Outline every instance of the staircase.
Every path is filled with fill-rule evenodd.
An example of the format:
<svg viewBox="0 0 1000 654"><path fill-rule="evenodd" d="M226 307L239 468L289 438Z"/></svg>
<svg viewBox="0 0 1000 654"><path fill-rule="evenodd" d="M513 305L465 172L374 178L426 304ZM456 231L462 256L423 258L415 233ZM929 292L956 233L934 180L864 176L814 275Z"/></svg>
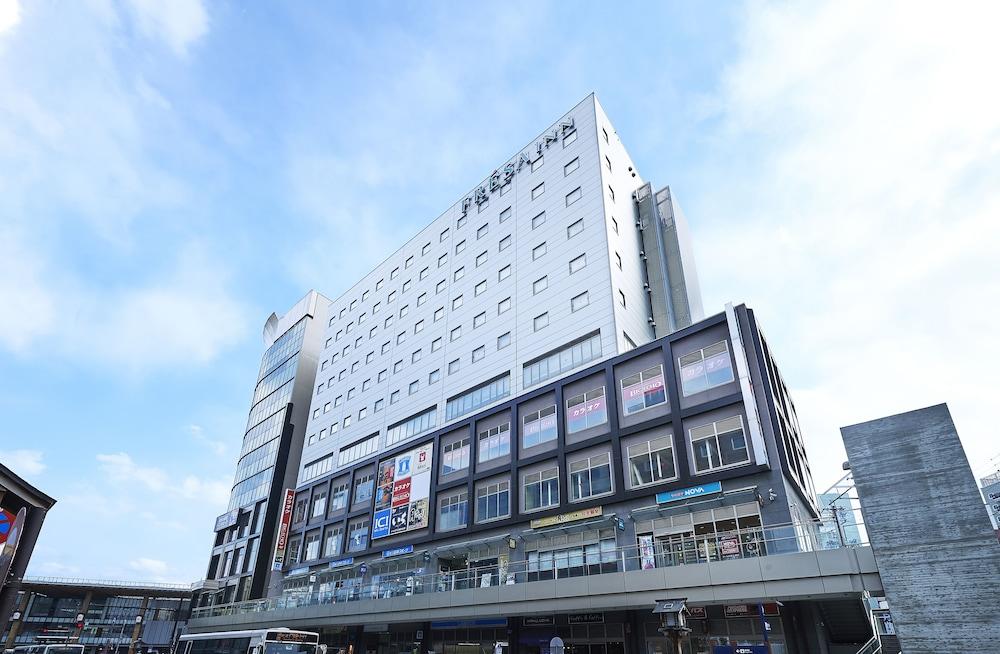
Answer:
<svg viewBox="0 0 1000 654"><path fill-rule="evenodd" d="M873 631L870 616L865 610L863 602L853 599L818 601L818 607L825 624L830 642L836 644L850 644L860 646L867 645L873 637Z"/></svg>

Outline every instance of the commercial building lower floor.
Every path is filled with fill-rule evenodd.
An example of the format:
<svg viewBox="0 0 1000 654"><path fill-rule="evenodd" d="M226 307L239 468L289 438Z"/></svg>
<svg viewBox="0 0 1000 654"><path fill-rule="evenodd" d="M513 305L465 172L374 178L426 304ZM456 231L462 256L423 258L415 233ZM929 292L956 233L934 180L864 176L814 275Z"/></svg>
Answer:
<svg viewBox="0 0 1000 654"><path fill-rule="evenodd" d="M590 611L412 623L387 623L367 622L361 625L343 626L314 625L306 628L317 631L331 654L426 654L553 654L553 638L561 639L565 654L671 654L673 650L651 605L650 610ZM759 646L774 654L855 654L872 636L871 625L861 597L835 600L717 604L690 607L690 632L683 639L682 649L685 654L719 654L728 646Z"/></svg>

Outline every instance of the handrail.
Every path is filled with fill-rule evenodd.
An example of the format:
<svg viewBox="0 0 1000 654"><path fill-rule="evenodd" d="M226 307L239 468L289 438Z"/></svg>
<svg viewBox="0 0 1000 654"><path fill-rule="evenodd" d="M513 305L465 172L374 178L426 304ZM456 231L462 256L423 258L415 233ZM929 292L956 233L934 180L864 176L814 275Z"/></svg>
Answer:
<svg viewBox="0 0 1000 654"><path fill-rule="evenodd" d="M325 568L314 570L294 581L287 579L284 593L278 597L194 608L191 615L196 618L271 611L324 604L405 597L422 594L511 585L529 582L613 573L651 570L669 567L832 549L848 548L863 544L846 544L839 538L822 537L825 521L811 521L740 529L719 533L696 535L689 533L641 544L603 549L599 543L561 545L557 549L529 550L525 558L509 561L499 555L509 552L505 546L497 549L487 565L423 574L422 568L391 571L375 574L372 568L383 563L392 566L392 559L366 561L369 568L366 576L361 576L357 567L349 569ZM411 559L410 568L421 565Z"/></svg>
<svg viewBox="0 0 1000 654"><path fill-rule="evenodd" d="M882 650L881 644L877 634L876 634L858 650L857 654L880 654Z"/></svg>

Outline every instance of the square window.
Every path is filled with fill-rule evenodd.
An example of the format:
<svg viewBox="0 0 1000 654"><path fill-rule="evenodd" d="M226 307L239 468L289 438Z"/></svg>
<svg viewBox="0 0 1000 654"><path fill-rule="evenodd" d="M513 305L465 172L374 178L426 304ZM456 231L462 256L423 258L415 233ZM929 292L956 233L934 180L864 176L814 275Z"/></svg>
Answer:
<svg viewBox="0 0 1000 654"><path fill-rule="evenodd" d="M581 187L578 187L566 195L565 202L566 206L570 206L579 200L582 196L582 192Z"/></svg>
<svg viewBox="0 0 1000 654"><path fill-rule="evenodd" d="M473 326L475 328L482 326L486 321L486 314L487 313L483 312L474 317Z"/></svg>
<svg viewBox="0 0 1000 654"><path fill-rule="evenodd" d="M419 380L415 380L409 384L408 392L409 396L415 394L419 389Z"/></svg>
<svg viewBox="0 0 1000 654"><path fill-rule="evenodd" d="M353 300L352 300L350 304L349 309L353 311L355 308L357 304L357 300L355 299Z"/></svg>
<svg viewBox="0 0 1000 654"><path fill-rule="evenodd" d="M604 139L608 144L609 142L609 137L608 133L606 129L602 127L602 131Z"/></svg>
<svg viewBox="0 0 1000 654"><path fill-rule="evenodd" d="M511 341L511 332L507 332L497 337L497 350L502 349L510 345Z"/></svg>
<svg viewBox="0 0 1000 654"><path fill-rule="evenodd" d="M462 294L453 299L452 304L452 310L456 310L462 306L464 301Z"/></svg>
<svg viewBox="0 0 1000 654"><path fill-rule="evenodd" d="M387 299L387 303L389 303L393 302L396 296L396 291L392 291L388 294Z"/></svg>
<svg viewBox="0 0 1000 654"><path fill-rule="evenodd" d="M379 311L381 307L381 303L375 303L372 308L372 312L373 314L378 312Z"/></svg>
<svg viewBox="0 0 1000 654"><path fill-rule="evenodd" d="M536 295L547 289L548 280L547 282L547 276L543 276L543 277L537 280L533 284L533 294Z"/></svg>
<svg viewBox="0 0 1000 654"><path fill-rule="evenodd" d="M366 364L368 364L372 362L374 358L374 351L370 352L366 355Z"/></svg>
<svg viewBox="0 0 1000 654"><path fill-rule="evenodd" d="M411 280L408 279L403 283L402 288L402 292L404 292L408 291L411 286Z"/></svg>
<svg viewBox="0 0 1000 654"><path fill-rule="evenodd" d="M612 216L611 218L612 228L615 234L619 234L619 229L618 224L616 219Z"/></svg>
<svg viewBox="0 0 1000 654"><path fill-rule="evenodd" d="M543 256L547 251L547 247L545 241L537 246L532 250L532 259L536 260Z"/></svg>
<svg viewBox="0 0 1000 654"><path fill-rule="evenodd" d="M437 264L439 268L444 266L447 262L447 253L440 255L438 259L438 264Z"/></svg>
<svg viewBox="0 0 1000 654"><path fill-rule="evenodd" d="M546 218L546 214L544 211L532 218L531 226L533 230L541 226L545 222Z"/></svg>
<svg viewBox="0 0 1000 654"><path fill-rule="evenodd" d="M343 400L343 395L339 395L335 398L334 404L335 408L341 405Z"/></svg>
<svg viewBox="0 0 1000 654"><path fill-rule="evenodd" d="M473 350L472 355L472 362L475 363L481 360L485 357L485 346L481 346Z"/></svg>
<svg viewBox="0 0 1000 654"><path fill-rule="evenodd" d="M502 300L498 303L498 315L510 310L511 306L511 298L509 297Z"/></svg>
<svg viewBox="0 0 1000 654"><path fill-rule="evenodd" d="M358 419L361 420L365 419L367 415L367 407L362 407L359 411L358 415Z"/></svg>
<svg viewBox="0 0 1000 654"><path fill-rule="evenodd" d="M433 320L436 322L444 317L444 307L440 307L436 309L433 315Z"/></svg>
<svg viewBox="0 0 1000 654"><path fill-rule="evenodd" d="M396 344L400 344L406 341L406 332L400 332L397 336L396 340Z"/></svg>
<svg viewBox="0 0 1000 654"><path fill-rule="evenodd" d="M432 341L431 346L431 351L434 352L438 350L442 347L443 340L440 336Z"/></svg>
<svg viewBox="0 0 1000 654"><path fill-rule="evenodd" d="M423 331L424 327L424 320L420 320L415 323L414 328L414 332L415 334L420 332Z"/></svg>
<svg viewBox="0 0 1000 654"><path fill-rule="evenodd" d="M589 292L585 291L571 299L571 311L574 312L585 307L589 304Z"/></svg>
<svg viewBox="0 0 1000 654"><path fill-rule="evenodd" d="M349 415L344 417L343 422L343 426L345 429L350 426L351 422L351 416Z"/></svg>
<svg viewBox="0 0 1000 654"><path fill-rule="evenodd" d="M464 251L464 250L466 246L466 242L464 239L455 245L455 253L458 254Z"/></svg>
<svg viewBox="0 0 1000 654"><path fill-rule="evenodd" d="M511 273L511 267L509 264L501 268L498 272L498 281L502 281L510 277Z"/></svg>
<svg viewBox="0 0 1000 654"><path fill-rule="evenodd" d="M422 349L418 349L411 354L411 363L416 363L421 360L422 354Z"/></svg>
<svg viewBox="0 0 1000 654"><path fill-rule="evenodd" d="M619 301L620 305L624 308L626 308L626 300L625 295L622 290L618 290Z"/></svg>
<svg viewBox="0 0 1000 654"><path fill-rule="evenodd" d="M574 129L573 131L565 135L563 139L563 147L565 148L576 140L578 135L577 131Z"/></svg>
<svg viewBox="0 0 1000 654"><path fill-rule="evenodd" d="M441 293L446 287L446 280L440 280L437 284L435 289L437 294Z"/></svg>
<svg viewBox="0 0 1000 654"><path fill-rule="evenodd" d="M432 385L438 382L440 379L441 373L439 368L435 370L430 372L428 378L428 384Z"/></svg>
<svg viewBox="0 0 1000 654"><path fill-rule="evenodd" d="M384 407L384 399L379 399L375 401L373 409L374 412L380 412Z"/></svg>
<svg viewBox="0 0 1000 654"><path fill-rule="evenodd" d="M548 312L547 312L535 317L533 323L533 327L536 332L546 327L549 323L549 319Z"/></svg>
<svg viewBox="0 0 1000 654"><path fill-rule="evenodd" d="M586 266L586 255L582 254L569 262L569 269L570 275L581 270Z"/></svg>
<svg viewBox="0 0 1000 654"><path fill-rule="evenodd" d="M454 341L461 337L461 325L452 329L450 333L450 341Z"/></svg>
<svg viewBox="0 0 1000 654"><path fill-rule="evenodd" d="M489 229L488 228L488 223L481 226L477 231L477 240L485 237L488 233Z"/></svg>
<svg viewBox="0 0 1000 654"><path fill-rule="evenodd" d="M499 243L498 250L502 252L508 248L512 242L512 238L510 234L501 239Z"/></svg>
<svg viewBox="0 0 1000 654"><path fill-rule="evenodd" d="M564 176L567 176L579 168L579 157L575 158L564 166Z"/></svg>
<svg viewBox="0 0 1000 654"><path fill-rule="evenodd" d="M420 272L418 276L418 280L422 280L426 278L428 276L429 272L429 267L424 267Z"/></svg>
<svg viewBox="0 0 1000 654"><path fill-rule="evenodd" d="M608 186L609 196L614 203L615 200L615 194L613 189L610 185Z"/></svg>
<svg viewBox="0 0 1000 654"><path fill-rule="evenodd" d="M416 302L417 306L419 306L423 305L426 301L427 297L427 293L425 292L419 295Z"/></svg>
<svg viewBox="0 0 1000 654"><path fill-rule="evenodd" d="M431 245L430 241L423 246L421 251L422 255L426 255L429 252Z"/></svg>
<svg viewBox="0 0 1000 654"><path fill-rule="evenodd" d="M457 372L460 368L460 359L456 359L448 363L448 374L453 374Z"/></svg>
<svg viewBox="0 0 1000 654"><path fill-rule="evenodd" d="M392 270L390 275L390 279L394 279L398 276L399 270L398 266Z"/></svg>
<svg viewBox="0 0 1000 654"><path fill-rule="evenodd" d="M487 290L487 281L483 280L475 286L474 291L474 296L479 296Z"/></svg>
<svg viewBox="0 0 1000 654"><path fill-rule="evenodd" d="M355 396L356 392L356 388L353 388L353 387L348 390L347 395L347 399L348 401L352 399Z"/></svg>
<svg viewBox="0 0 1000 654"><path fill-rule="evenodd" d="M370 378L363 381L362 386L362 391L365 391L369 389L371 385L371 380Z"/></svg>
<svg viewBox="0 0 1000 654"><path fill-rule="evenodd" d="M485 263L488 259L488 251L484 251L478 255L475 263L476 267L479 267Z"/></svg>
<svg viewBox="0 0 1000 654"><path fill-rule="evenodd" d="M375 291L381 290L384 284L384 279L380 279L376 284Z"/></svg>
<svg viewBox="0 0 1000 654"><path fill-rule="evenodd" d="M448 237L449 232L449 228L446 228L440 232L439 237L439 242L444 242Z"/></svg>
<svg viewBox="0 0 1000 654"><path fill-rule="evenodd" d="M501 223L505 221L511 217L512 213L512 207L508 207L502 211L499 215L499 222Z"/></svg>
<svg viewBox="0 0 1000 654"><path fill-rule="evenodd" d="M541 196L544 192L544 181L537 186L532 189L531 194L531 198L534 200Z"/></svg>
<svg viewBox="0 0 1000 654"><path fill-rule="evenodd" d="M378 373L377 380L380 383L386 380L387 376L387 369L383 369Z"/></svg>
<svg viewBox="0 0 1000 654"><path fill-rule="evenodd" d="M381 349L381 353L384 354L388 352L391 346L391 341L388 341L383 344Z"/></svg>
<svg viewBox="0 0 1000 654"><path fill-rule="evenodd" d="M404 264L404 268L409 268L413 265L414 258L412 255L406 259Z"/></svg>
<svg viewBox="0 0 1000 654"><path fill-rule="evenodd" d="M464 269L464 265L456 270L453 275L453 281L457 281L464 277L465 272Z"/></svg>
<svg viewBox="0 0 1000 654"><path fill-rule="evenodd" d="M456 223L457 229L459 229L463 227L466 222L466 215L465 217L464 215L459 217Z"/></svg>
<svg viewBox="0 0 1000 654"><path fill-rule="evenodd" d="M604 158L605 158L606 166L609 172L612 171L612 165L610 159L606 154Z"/></svg>
<svg viewBox="0 0 1000 654"><path fill-rule="evenodd" d="M399 373L402 368L403 362L402 360L399 360L393 364L393 372L394 374Z"/></svg>
<svg viewBox="0 0 1000 654"><path fill-rule="evenodd" d="M622 261L621 257L619 253L615 252L616 265L621 271L622 267Z"/></svg>
<svg viewBox="0 0 1000 654"><path fill-rule="evenodd" d="M399 315L400 318L402 318L409 314L408 313L409 310L408 305L405 305L400 308Z"/></svg>
<svg viewBox="0 0 1000 654"><path fill-rule="evenodd" d="M399 390L395 390L397 391L393 391L390 395L390 404L394 404L398 402L399 398Z"/></svg>

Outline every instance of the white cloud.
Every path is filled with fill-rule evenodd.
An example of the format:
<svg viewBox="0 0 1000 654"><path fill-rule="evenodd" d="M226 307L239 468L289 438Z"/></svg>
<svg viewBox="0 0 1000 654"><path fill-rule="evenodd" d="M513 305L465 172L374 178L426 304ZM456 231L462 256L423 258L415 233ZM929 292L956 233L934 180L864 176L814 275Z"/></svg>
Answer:
<svg viewBox="0 0 1000 654"><path fill-rule="evenodd" d="M755 306L793 388L819 487L837 477L843 456L839 426L943 401L949 402L972 462L990 458L997 448L987 413L994 401L989 371L1000 358L998 342L989 337L1000 315L994 300L1000 293L995 249L1000 239L1000 186L1000 87L982 82L993 77L993 62L1000 60L1000 44L990 28L1000 17L1000 6L957 6L944 13L920 3L749 4L738 58L728 70L718 99L723 121L705 177L714 181L695 212L703 226L697 235L704 286L726 293L706 302L713 307L732 297Z"/></svg>
<svg viewBox="0 0 1000 654"><path fill-rule="evenodd" d="M20 5L19 0L0 0L0 35L14 28L20 21Z"/></svg>
<svg viewBox="0 0 1000 654"><path fill-rule="evenodd" d="M0 461L18 475L26 477L31 477L39 475L47 468L43 461L43 455L42 451L27 449L12 450L0 451Z"/></svg>
<svg viewBox="0 0 1000 654"><path fill-rule="evenodd" d="M126 452L109 454L97 454L96 458L105 474L113 481L121 483L138 484L155 493L177 497L189 500L198 500L212 507L222 508L227 501L230 488L225 480L204 480L192 475L182 475L170 472L155 466L145 466L138 463Z"/></svg>
<svg viewBox="0 0 1000 654"><path fill-rule="evenodd" d="M228 449L225 442L207 437L204 432L204 428L200 425L193 424L188 426L187 429L193 440L202 444L209 448L215 455L221 457L225 455Z"/></svg>
<svg viewBox="0 0 1000 654"><path fill-rule="evenodd" d="M168 570L168 565L163 561L155 559L140 557L129 562L129 567L150 577L154 580L160 579L164 577Z"/></svg>
<svg viewBox="0 0 1000 654"><path fill-rule="evenodd" d="M155 0L128 0L128 4L141 32L148 38L162 39L177 55L185 56L190 46L206 34L209 26L208 16L201 0L173 0L169 2L159 2Z"/></svg>

